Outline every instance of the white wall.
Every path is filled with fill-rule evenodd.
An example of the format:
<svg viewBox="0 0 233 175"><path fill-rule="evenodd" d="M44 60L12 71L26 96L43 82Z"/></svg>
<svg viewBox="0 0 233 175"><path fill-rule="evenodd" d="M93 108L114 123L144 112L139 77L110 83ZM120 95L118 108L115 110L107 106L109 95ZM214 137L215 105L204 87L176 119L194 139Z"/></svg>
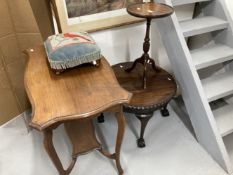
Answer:
<svg viewBox="0 0 233 175"><path fill-rule="evenodd" d="M232 17L233 17L233 0L225 0L229 11Z"/></svg>
<svg viewBox="0 0 233 175"><path fill-rule="evenodd" d="M111 64L116 64L120 62L123 62L133 60L141 56L143 52L142 47L143 42L145 33L145 24L143 23L136 23L138 24L129 25L125 26L97 32L91 34L96 41L97 43L100 47L102 51L102 53L110 63Z"/></svg>

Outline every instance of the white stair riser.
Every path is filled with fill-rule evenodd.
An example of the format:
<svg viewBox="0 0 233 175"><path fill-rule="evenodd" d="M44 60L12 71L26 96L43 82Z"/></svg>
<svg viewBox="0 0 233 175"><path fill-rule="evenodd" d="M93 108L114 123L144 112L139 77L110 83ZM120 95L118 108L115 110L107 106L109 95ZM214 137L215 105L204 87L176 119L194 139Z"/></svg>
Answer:
<svg viewBox="0 0 233 175"><path fill-rule="evenodd" d="M204 2L209 1L211 0L172 0L172 2L173 6L177 6L187 4L199 2Z"/></svg>
<svg viewBox="0 0 233 175"><path fill-rule="evenodd" d="M203 18L198 18L191 20L185 21L180 23L181 28L185 37L188 37L197 35L202 34L219 30L226 29L228 26L228 22L220 19L219 18L211 17L201 17Z"/></svg>
<svg viewBox="0 0 233 175"><path fill-rule="evenodd" d="M226 72L228 73L223 73L219 75L214 75L211 77L207 78L203 80L202 79L202 84L205 91L206 96L209 102L225 97L231 95L233 92L233 72Z"/></svg>
<svg viewBox="0 0 233 175"><path fill-rule="evenodd" d="M191 51L191 55L194 63L197 70L201 69L214 65L228 61L233 59L233 50L232 48L225 45L220 44L212 46L203 48L202 48Z"/></svg>
<svg viewBox="0 0 233 175"><path fill-rule="evenodd" d="M233 131L233 105L226 105L228 106L224 106L219 109L213 111L213 113L217 122L218 127L220 132L222 136L223 137L224 137L232 133Z"/></svg>

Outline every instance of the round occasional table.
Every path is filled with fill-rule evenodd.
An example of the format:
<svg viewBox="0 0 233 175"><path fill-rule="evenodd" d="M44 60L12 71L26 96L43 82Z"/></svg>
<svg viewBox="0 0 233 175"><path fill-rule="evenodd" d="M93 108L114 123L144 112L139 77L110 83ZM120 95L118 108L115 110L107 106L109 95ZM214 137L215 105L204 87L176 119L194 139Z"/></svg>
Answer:
<svg viewBox="0 0 233 175"><path fill-rule="evenodd" d="M144 53L143 54L140 58L136 59L134 63L131 67L126 70L127 72L131 72L135 67L137 63L141 63L143 65L143 69L142 86L145 90L147 86L147 70L148 64L151 65L154 70L158 73L160 71L157 68L153 59L151 59L148 53L150 49L150 30L151 20L154 18L160 18L169 16L174 12L173 8L167 5L152 2L148 2L146 3L139 3L130 5L127 7L127 11L130 15L141 18L145 18L147 20L147 24L145 40L144 39L143 49Z"/></svg>
<svg viewBox="0 0 233 175"><path fill-rule="evenodd" d="M148 81L146 90L141 87L141 79L143 75L143 68L142 70L143 65L139 64L135 66L135 67L130 73L125 71L125 70L133 66L133 62L127 62L125 63L121 63L113 66L114 71L117 79L120 85L125 89L133 94L133 95L129 104L124 104L124 112L132 113L136 115L136 117L140 120L141 124L140 138L138 140L138 147L145 147L144 132L148 122L151 118L155 110L160 110L163 117L164 116L169 116L169 112L167 109L167 105L168 103L176 93L177 87L175 81L171 75L160 67L156 67L159 71L155 74L152 67L148 67L147 72L147 77Z"/></svg>

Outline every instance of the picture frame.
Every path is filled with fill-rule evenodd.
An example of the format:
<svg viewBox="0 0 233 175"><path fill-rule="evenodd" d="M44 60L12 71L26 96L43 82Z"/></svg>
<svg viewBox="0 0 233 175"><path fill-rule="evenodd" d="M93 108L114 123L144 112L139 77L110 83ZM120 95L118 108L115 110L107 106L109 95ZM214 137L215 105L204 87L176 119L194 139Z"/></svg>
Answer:
<svg viewBox="0 0 233 175"><path fill-rule="evenodd" d="M68 12L66 4L66 0L51 0L52 8L53 11L55 16L58 27L59 32L68 32L77 31L81 32L84 31L89 32L93 32L112 28L135 23L144 21L144 19L131 16L127 13L125 8L103 12L99 13L70 18L68 15ZM142 0L143 2L147 0Z"/></svg>

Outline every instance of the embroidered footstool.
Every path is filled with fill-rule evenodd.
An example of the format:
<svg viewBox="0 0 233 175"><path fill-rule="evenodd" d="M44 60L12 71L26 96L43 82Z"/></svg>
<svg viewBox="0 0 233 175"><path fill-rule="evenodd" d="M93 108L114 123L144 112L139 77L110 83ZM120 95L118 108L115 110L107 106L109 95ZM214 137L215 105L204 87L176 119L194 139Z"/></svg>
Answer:
<svg viewBox="0 0 233 175"><path fill-rule="evenodd" d="M49 37L48 38L45 42L44 45L46 50L48 61L50 65L50 67L58 72L61 72L68 68L72 68L85 63L89 63L94 62L95 65L97 60L100 60L101 56L101 51L95 41L88 33L84 32L73 32L71 33L65 33L53 35Z"/></svg>

